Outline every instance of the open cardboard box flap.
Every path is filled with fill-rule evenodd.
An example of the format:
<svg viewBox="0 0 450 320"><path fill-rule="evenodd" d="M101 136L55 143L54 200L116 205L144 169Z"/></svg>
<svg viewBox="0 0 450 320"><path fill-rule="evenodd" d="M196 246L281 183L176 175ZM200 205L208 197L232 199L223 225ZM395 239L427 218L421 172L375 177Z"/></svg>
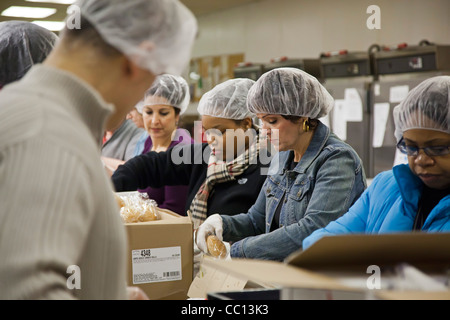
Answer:
<svg viewBox="0 0 450 320"><path fill-rule="evenodd" d="M212 267L234 277L251 281L255 283L266 283L278 287L302 287L322 289L349 289L331 278L312 272L291 266L280 262L256 260L242 259L236 259L225 261L209 259L205 259L203 263L207 266Z"/></svg>
<svg viewBox="0 0 450 320"><path fill-rule="evenodd" d="M157 209L157 210L159 214L159 218L160 219L151 221L141 222L123 223L127 226L131 226L142 227L147 225L170 224L191 223L191 221L189 217L181 216L173 212L168 212L163 209Z"/></svg>
<svg viewBox="0 0 450 320"><path fill-rule="evenodd" d="M376 297L380 299L391 300L450 300L450 291L443 292L441 291L437 292L415 291L394 291L384 290L377 293Z"/></svg>
<svg viewBox="0 0 450 320"><path fill-rule="evenodd" d="M346 235L322 238L306 250L297 252L288 257L285 262L242 259L236 259L225 261L221 260L205 259L202 263L207 267L230 277L241 280L242 284L248 281L255 283L267 284L271 287L299 288L356 291L360 292L361 288L353 287L345 284L339 280L339 270L351 271L356 270L367 277L366 268L371 265L383 266L387 264L391 266L402 263L409 263L413 265L438 266L440 270L450 265L450 233L400 233L398 234L368 235Z"/></svg>
<svg viewBox="0 0 450 320"><path fill-rule="evenodd" d="M402 233L375 235L360 234L325 237L319 240L306 250L294 253L286 259L286 263L298 267L311 270L339 269L343 268L348 269L364 267L366 268L371 265L376 265L380 266L407 263L418 266L422 265L427 266L435 265L450 264L450 233L426 233L413 232L409 233Z"/></svg>

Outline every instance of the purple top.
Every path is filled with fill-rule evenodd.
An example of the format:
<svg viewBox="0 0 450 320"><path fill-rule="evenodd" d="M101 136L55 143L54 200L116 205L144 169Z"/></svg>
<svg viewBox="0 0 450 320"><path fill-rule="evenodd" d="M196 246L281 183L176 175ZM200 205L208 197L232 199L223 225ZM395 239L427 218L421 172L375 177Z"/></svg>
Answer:
<svg viewBox="0 0 450 320"><path fill-rule="evenodd" d="M155 188L149 187L145 189L139 189L138 192L146 192L149 196L149 197L157 202L159 208L162 208L170 210L181 215L186 216L185 208L187 199L188 186L181 185L177 186L166 186L159 188ZM170 144L169 148L181 143L182 144L186 144L195 143L191 136L186 130L182 129L181 130L177 129L176 135L174 140ZM144 149L142 154L149 152L151 149L153 144L150 135L145 142Z"/></svg>

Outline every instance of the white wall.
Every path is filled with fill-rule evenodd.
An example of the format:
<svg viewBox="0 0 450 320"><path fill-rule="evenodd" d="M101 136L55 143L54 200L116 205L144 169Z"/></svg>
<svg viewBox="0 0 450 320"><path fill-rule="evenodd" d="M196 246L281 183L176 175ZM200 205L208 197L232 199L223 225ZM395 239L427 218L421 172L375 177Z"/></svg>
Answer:
<svg viewBox="0 0 450 320"><path fill-rule="evenodd" d="M268 62L271 58L285 56L292 58L314 58L319 56L321 52L345 49L352 51L365 51L374 43L381 45L394 45L403 42L416 46L423 38L435 43L450 44L450 0L265 0L255 3L199 17L199 35L193 50L193 58L215 55L238 53L244 53L247 62ZM365 24L370 15L366 13L367 7L373 4L381 8L381 30L369 30Z"/></svg>

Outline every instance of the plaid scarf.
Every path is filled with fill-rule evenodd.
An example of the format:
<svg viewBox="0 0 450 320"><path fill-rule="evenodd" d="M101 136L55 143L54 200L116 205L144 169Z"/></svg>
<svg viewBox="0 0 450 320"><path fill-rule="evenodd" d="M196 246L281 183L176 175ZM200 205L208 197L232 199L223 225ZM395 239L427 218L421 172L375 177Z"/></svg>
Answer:
<svg viewBox="0 0 450 320"><path fill-rule="evenodd" d="M194 229L197 229L207 217L207 202L210 195L212 194L215 183L222 183L236 179L236 177L240 175L248 168L251 163L257 163L253 160L256 160L259 152L259 140L257 137L253 144L248 149L233 160L229 162L218 161L213 153L211 153L209 160L206 179L199 189L190 206L190 214L194 224Z"/></svg>

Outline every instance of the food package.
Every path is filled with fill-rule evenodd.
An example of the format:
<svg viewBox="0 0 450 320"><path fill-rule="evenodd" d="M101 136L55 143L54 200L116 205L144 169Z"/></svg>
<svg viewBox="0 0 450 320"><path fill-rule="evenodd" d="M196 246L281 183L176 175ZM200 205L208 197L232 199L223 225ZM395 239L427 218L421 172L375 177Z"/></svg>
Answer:
<svg viewBox="0 0 450 320"><path fill-rule="evenodd" d="M143 193L138 193L125 196L120 196L115 193L115 198L120 208L120 214L122 218L125 223L132 223L159 220L160 218L157 208L157 204L155 200L149 199L147 194Z"/></svg>
<svg viewBox="0 0 450 320"><path fill-rule="evenodd" d="M207 238L207 243L208 251L211 256L216 258L223 259L227 257L228 253L227 249L225 245L217 236L213 235L209 235Z"/></svg>

